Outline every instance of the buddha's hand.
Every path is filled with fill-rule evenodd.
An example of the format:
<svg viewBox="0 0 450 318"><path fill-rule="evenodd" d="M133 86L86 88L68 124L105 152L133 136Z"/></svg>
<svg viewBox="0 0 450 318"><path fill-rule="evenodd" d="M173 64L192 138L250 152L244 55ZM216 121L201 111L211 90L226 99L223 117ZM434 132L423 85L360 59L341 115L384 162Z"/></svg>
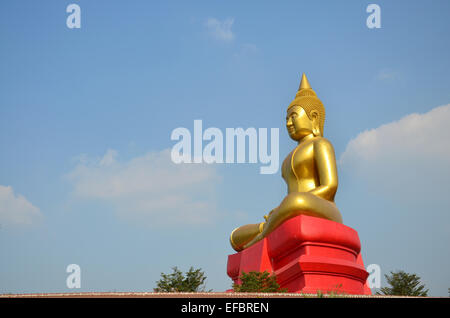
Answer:
<svg viewBox="0 0 450 318"><path fill-rule="evenodd" d="M273 213L274 209L273 209L267 214L269 215L264 215L264 218L266 222L267 222L272 213Z"/></svg>

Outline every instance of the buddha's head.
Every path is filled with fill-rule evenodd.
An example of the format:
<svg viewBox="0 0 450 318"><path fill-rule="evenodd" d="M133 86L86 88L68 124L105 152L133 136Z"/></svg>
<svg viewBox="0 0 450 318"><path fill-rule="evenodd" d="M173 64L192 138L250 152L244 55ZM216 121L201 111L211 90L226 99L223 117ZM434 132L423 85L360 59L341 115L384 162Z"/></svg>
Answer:
<svg viewBox="0 0 450 318"><path fill-rule="evenodd" d="M304 137L312 133L315 136L323 136L323 130L325 118L325 110L322 103L310 86L305 74L303 74L299 89L295 98L289 106L287 110L286 125L289 135L294 140L299 141Z"/></svg>

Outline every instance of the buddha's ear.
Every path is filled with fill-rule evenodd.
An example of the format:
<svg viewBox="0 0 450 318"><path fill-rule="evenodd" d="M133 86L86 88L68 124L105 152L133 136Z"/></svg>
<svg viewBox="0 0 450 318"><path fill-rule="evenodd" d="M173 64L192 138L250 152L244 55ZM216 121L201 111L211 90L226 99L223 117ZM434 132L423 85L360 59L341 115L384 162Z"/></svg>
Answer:
<svg viewBox="0 0 450 318"><path fill-rule="evenodd" d="M314 110L313 109L310 113L310 117L312 121L312 131L315 137L316 136L321 136L319 115L318 111Z"/></svg>

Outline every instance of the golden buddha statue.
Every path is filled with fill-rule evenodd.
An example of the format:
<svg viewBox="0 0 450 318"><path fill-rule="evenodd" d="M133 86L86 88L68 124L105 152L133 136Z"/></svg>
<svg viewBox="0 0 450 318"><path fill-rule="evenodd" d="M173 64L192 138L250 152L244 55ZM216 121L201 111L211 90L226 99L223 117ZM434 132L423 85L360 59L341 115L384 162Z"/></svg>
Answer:
<svg viewBox="0 0 450 318"><path fill-rule="evenodd" d="M233 230L230 237L230 242L234 250L240 251L254 244L267 236L285 221L299 215L307 215L342 223L342 217L334 202L334 198L338 187L338 177L334 149L331 143L323 137L323 132L325 117L325 111L324 106L311 87L304 73L303 74L298 92L287 110L286 125L289 136L298 143L294 150L287 156L282 165L282 176L287 184L288 193L279 206L272 210L269 214L264 216L265 222L241 226Z"/></svg>

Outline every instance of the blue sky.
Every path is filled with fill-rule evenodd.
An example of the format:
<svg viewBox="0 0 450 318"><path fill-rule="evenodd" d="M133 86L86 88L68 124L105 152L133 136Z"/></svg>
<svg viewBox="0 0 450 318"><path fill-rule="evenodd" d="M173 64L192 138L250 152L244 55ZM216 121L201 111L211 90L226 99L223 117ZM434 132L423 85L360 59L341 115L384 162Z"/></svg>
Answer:
<svg viewBox="0 0 450 318"><path fill-rule="evenodd" d="M346 224L359 231L365 264L379 264L383 274L399 269L419 274L433 296L447 296L450 282L449 224L450 135L447 122L450 118L449 1L376 1L381 8L381 29L366 28L368 1L284 1L280 4L273 1L39 1L7 0L0 3L0 292L67 292L65 266L74 263L80 265L82 272L82 291L151 291L162 272L169 272L173 265L185 270L192 266L202 268L208 276L207 287L220 292L232 286L226 274L227 255L233 253L227 239L233 227L261 221L263 215L278 205L287 191L280 174L259 175L259 164L195 165L174 168L166 155L175 142L169 139L172 130L180 126L193 130L193 120L202 119L204 127L280 128L280 162L295 145L284 129L285 110L294 97L303 71L326 108L325 136L334 144L341 183L336 198ZM68 29L66 7L73 2L81 7L81 29Z"/></svg>

